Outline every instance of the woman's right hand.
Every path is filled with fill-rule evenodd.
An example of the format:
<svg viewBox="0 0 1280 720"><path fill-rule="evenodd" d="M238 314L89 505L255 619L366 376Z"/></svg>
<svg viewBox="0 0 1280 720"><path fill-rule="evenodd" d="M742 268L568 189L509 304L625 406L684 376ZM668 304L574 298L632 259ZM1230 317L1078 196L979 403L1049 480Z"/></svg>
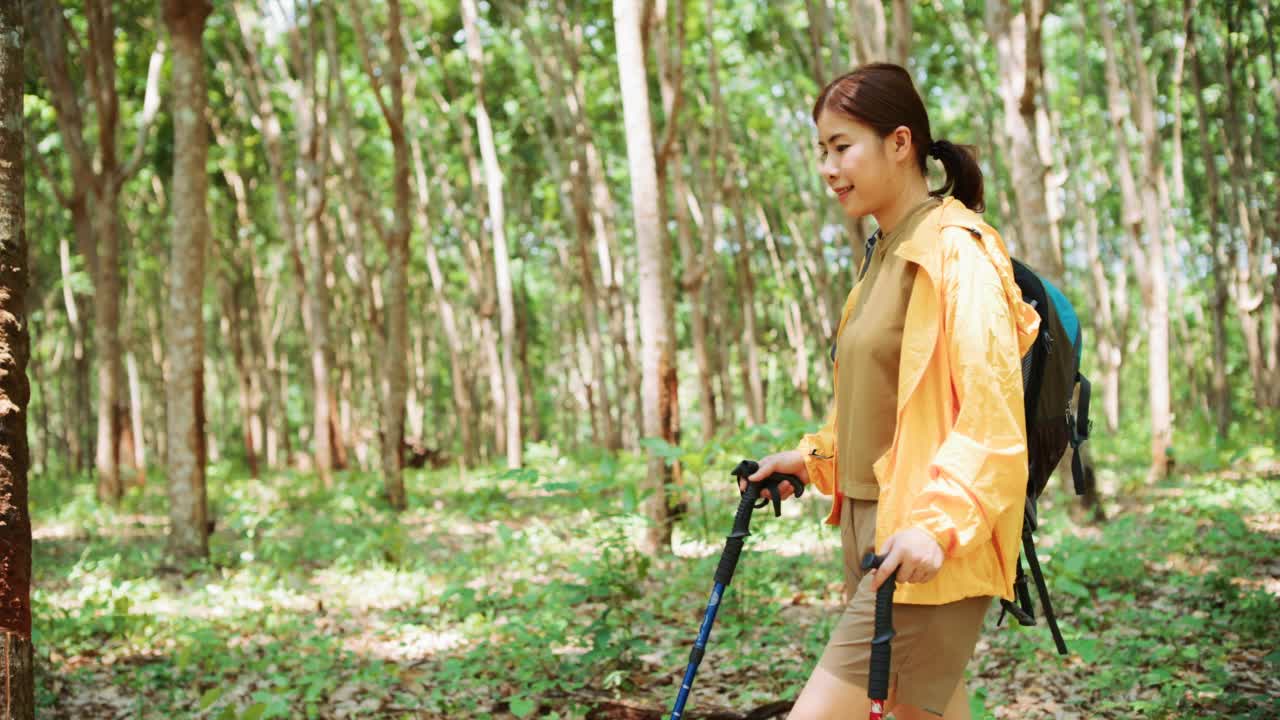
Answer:
<svg viewBox="0 0 1280 720"><path fill-rule="evenodd" d="M760 460L758 470L746 479L739 481L740 491L745 492L747 481L760 482L775 473L782 473L796 476L804 484L808 485L808 476L805 461L805 456L802 452L794 450L768 455ZM782 500L788 499L794 495L794 489L790 482L784 482L779 485ZM761 498L772 499L769 490L764 490L761 494Z"/></svg>

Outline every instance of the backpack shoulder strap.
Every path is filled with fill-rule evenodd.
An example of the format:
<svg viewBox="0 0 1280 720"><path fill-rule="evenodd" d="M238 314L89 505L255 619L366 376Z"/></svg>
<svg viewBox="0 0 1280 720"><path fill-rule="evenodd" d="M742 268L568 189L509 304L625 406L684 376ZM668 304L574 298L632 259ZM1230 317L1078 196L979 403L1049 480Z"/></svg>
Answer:
<svg viewBox="0 0 1280 720"><path fill-rule="evenodd" d="M1079 386L1079 400L1076 412L1069 420L1070 424L1070 444L1072 448L1072 476L1075 493L1081 496L1085 495L1085 473L1084 464L1080 447L1089 438L1090 430L1089 410L1091 391L1091 384L1083 374L1077 372L1076 379Z"/></svg>

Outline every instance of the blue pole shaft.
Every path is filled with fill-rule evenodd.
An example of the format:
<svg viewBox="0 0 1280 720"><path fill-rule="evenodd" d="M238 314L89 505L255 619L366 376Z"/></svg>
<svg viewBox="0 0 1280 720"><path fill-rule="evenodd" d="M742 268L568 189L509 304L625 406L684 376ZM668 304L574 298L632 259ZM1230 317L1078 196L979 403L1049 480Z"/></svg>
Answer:
<svg viewBox="0 0 1280 720"><path fill-rule="evenodd" d="M689 661L684 678L669 720L680 720L696 673L703 656L725 587L723 583L716 582L713 588L694 648L691 652Z"/></svg>

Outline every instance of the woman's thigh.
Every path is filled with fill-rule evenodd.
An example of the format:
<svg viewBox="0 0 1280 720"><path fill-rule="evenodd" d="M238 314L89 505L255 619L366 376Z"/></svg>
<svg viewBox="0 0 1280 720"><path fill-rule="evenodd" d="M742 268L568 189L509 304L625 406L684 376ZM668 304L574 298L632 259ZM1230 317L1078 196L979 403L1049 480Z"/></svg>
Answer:
<svg viewBox="0 0 1280 720"><path fill-rule="evenodd" d="M860 720L868 715L870 707L866 689L844 681L819 665L815 668L788 716L788 720L845 720L849 718L856 718Z"/></svg>

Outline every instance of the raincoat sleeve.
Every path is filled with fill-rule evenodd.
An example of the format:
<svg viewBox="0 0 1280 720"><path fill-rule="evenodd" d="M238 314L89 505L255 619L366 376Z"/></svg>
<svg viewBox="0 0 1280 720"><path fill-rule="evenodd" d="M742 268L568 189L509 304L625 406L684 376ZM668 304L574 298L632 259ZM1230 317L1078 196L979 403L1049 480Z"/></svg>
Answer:
<svg viewBox="0 0 1280 720"><path fill-rule="evenodd" d="M969 238L955 244L956 250L944 278L944 348L948 355L956 412L953 425L933 459L924 490L914 498L907 525L922 528L937 540L948 558L962 556L990 541L999 518L1009 511L1022 508L1027 480L1027 451L1020 358L1020 336L1014 313L1020 313L1022 302L1010 275L1002 279L993 261L978 243Z"/></svg>
<svg viewBox="0 0 1280 720"><path fill-rule="evenodd" d="M833 495L836 486L835 457L836 404L833 399L826 423L818 431L804 435L796 449L805 455L805 465L808 476L809 483L826 495Z"/></svg>

